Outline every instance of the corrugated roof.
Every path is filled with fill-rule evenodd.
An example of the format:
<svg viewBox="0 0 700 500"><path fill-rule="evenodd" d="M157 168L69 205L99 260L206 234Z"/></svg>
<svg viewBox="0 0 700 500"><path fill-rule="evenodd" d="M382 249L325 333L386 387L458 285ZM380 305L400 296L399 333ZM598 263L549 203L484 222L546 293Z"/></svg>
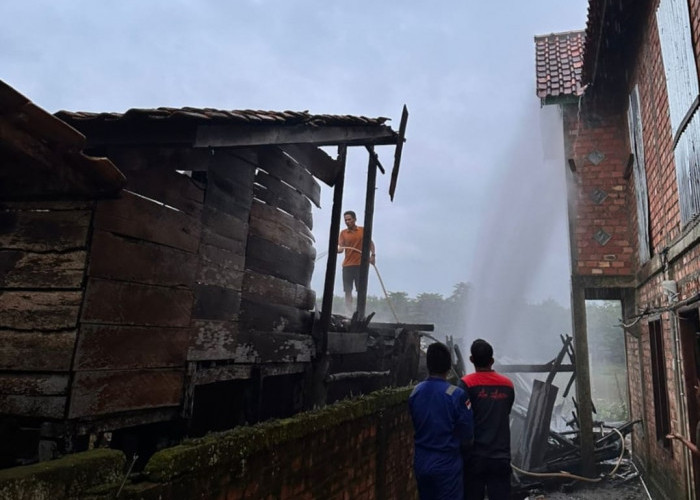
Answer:
<svg viewBox="0 0 700 500"><path fill-rule="evenodd" d="M208 108L198 108L186 107L180 108L161 107L152 109L131 109L123 113L97 113L60 111L56 113L57 117L68 121L99 122L108 122L122 120L146 121L151 120L187 120L215 124L241 124L305 125L314 127L335 126L375 126L382 125L390 119L384 117L370 118L364 116L312 114L307 111L281 111L241 110L223 110Z"/></svg>
<svg viewBox="0 0 700 500"><path fill-rule="evenodd" d="M583 94L584 86L582 82L582 75L584 56L585 31L571 31L538 36L535 37L536 55L536 93L541 99L563 97L577 97Z"/></svg>

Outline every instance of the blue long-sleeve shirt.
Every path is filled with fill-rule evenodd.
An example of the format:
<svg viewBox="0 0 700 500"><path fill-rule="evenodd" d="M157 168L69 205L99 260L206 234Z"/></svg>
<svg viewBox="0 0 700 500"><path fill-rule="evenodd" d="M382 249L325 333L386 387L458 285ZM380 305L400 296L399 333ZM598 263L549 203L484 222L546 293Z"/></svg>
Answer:
<svg viewBox="0 0 700 500"><path fill-rule="evenodd" d="M408 400L414 427L414 465L416 474L435 472L448 472L461 469L462 465L460 450L462 443L473 440L473 418L467 393L463 390L438 377L430 377L416 386Z"/></svg>

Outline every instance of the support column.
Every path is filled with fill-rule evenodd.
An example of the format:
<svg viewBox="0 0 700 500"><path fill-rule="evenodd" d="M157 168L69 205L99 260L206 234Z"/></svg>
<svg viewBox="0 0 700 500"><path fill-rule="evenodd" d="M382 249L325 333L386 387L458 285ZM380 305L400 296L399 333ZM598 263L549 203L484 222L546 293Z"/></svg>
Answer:
<svg viewBox="0 0 700 500"><path fill-rule="evenodd" d="M582 474L592 478L595 472L593 426L589 359L586 316L585 288L572 279L572 316L576 369L576 388L578 411L578 420L580 431L580 443L582 463Z"/></svg>
<svg viewBox="0 0 700 500"><path fill-rule="evenodd" d="M338 148L338 162L340 166L335 182L329 239L325 279L320 322L320 332L322 336L322 344L324 354L327 346L327 334L332 310L334 283L336 273L338 241L340 229L340 223L342 215L342 208L344 185L347 151L347 145L340 145Z"/></svg>
<svg viewBox="0 0 700 500"><path fill-rule="evenodd" d="M362 253L360 267L360 286L358 292L357 307L358 319L365 319L366 305L370 250L372 238L374 205L376 186L377 164L374 158L374 147L368 147L369 153L368 174L367 178L366 201L364 217Z"/></svg>
<svg viewBox="0 0 700 500"><path fill-rule="evenodd" d="M327 352L329 325L332 311L334 284L336 271L338 240L340 229L347 150L347 145L340 145L338 149L338 162L340 166L335 182L329 239L325 279L322 301L322 307L319 321L314 324L313 333L317 350L316 356L312 364L310 372L310 381L306 382L310 385L310 390L306 391L305 404L306 409L325 406L327 396L327 388L326 379L330 366L330 357Z"/></svg>

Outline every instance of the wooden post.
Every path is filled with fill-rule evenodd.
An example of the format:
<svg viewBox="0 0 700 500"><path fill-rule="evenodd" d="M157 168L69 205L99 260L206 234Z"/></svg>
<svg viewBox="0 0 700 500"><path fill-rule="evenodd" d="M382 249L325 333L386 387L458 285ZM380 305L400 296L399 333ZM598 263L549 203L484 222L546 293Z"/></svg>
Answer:
<svg viewBox="0 0 700 500"><path fill-rule="evenodd" d="M585 289L582 285L572 279L572 315L576 370L576 389L578 408L578 420L580 431L581 463L583 475L591 477L595 474L594 443L592 409L587 331Z"/></svg>
<svg viewBox="0 0 700 500"><path fill-rule="evenodd" d="M332 309L335 276L336 272L338 240L340 229L340 223L342 215L342 207L344 184L347 150L347 145L340 145L338 148L338 160L340 167L334 186L334 192L329 239L325 281L322 302L320 325L322 337L322 345L324 354L327 347L327 335Z"/></svg>
<svg viewBox="0 0 700 500"><path fill-rule="evenodd" d="M324 406L327 398L326 383L326 378L330 365L330 357L327 352L328 348L328 332L332 310L335 273L336 273L338 239L339 235L342 212L342 206L347 149L347 145L339 145L338 150L338 162L340 166L335 182L330 232L329 237L327 263L322 303L322 308L319 320L314 326L313 334L316 340L318 352L312 364L311 371L310 390L306 391L305 405L307 409Z"/></svg>
<svg viewBox="0 0 700 500"><path fill-rule="evenodd" d="M372 236L374 205L376 185L377 165L374 156L374 148L369 146L369 157L365 208L362 251L360 267L360 277L357 301L357 316L361 321L365 316L370 252Z"/></svg>

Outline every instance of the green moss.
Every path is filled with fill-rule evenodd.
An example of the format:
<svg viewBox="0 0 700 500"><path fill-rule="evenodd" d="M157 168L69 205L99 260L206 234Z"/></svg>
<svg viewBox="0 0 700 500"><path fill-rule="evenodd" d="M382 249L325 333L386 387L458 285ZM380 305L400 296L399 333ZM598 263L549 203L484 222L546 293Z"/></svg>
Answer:
<svg viewBox="0 0 700 500"><path fill-rule="evenodd" d="M36 500L56 500L75 497L88 490L98 485L119 482L123 477L123 471L126 460L124 454L118 450L98 449L87 452L72 454L59 459L11 469L0 470L0 500L10 499L15 500L31 499Z"/></svg>
<svg viewBox="0 0 700 500"><path fill-rule="evenodd" d="M207 435L202 438L190 440L178 446L159 451L151 457L144 471L150 481L165 482L187 473L226 463L231 475L238 475L242 473L246 458L259 451L272 448L281 443L300 439L308 435L337 426L343 422L357 419L377 413L384 409L405 404L413 387L384 389L367 395L342 401L326 407L296 415L290 418L263 422L253 426L239 427L229 431Z"/></svg>

